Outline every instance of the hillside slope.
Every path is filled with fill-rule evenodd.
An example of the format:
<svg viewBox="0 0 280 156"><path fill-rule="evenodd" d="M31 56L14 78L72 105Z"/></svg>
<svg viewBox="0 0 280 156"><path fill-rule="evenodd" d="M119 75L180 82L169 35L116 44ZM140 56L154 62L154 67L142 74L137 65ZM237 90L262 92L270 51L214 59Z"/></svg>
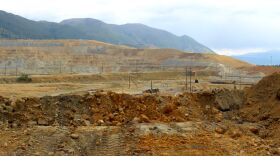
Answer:
<svg viewBox="0 0 280 156"><path fill-rule="evenodd" d="M73 19L65 20L60 23L36 21L29 20L25 18L12 14L0 10L0 38L17 39L81 39L96 40L114 44L120 44L140 48L154 47L161 48L171 48L180 50L184 51L202 53L213 53L213 51L199 43L193 39L187 36L179 37L170 33L169 32L153 28L140 24L131 24L119 25L107 24L101 21L93 19Z"/></svg>
<svg viewBox="0 0 280 156"><path fill-rule="evenodd" d="M229 57L212 54L188 53L173 49L139 49L115 45L92 40L0 40L0 74L6 73L5 68L12 74L16 72L35 73L45 73L43 74L64 72L87 73L114 72L127 72L140 71L144 72L151 71L173 70L180 69L184 70L186 66L189 66L203 68L210 68L215 70L219 69L223 70L224 67L238 68L239 67L250 67L251 65Z"/></svg>
<svg viewBox="0 0 280 156"><path fill-rule="evenodd" d="M119 25L107 24L101 21L93 19L86 18L84 19L71 19L62 21L61 24L72 26L87 34L93 38L102 41L117 44L122 44L140 48L154 47L165 48L172 48L181 50L185 51L205 53L212 53L213 51L206 47L202 45L193 39L187 36L183 36L179 37L170 33L166 31L161 30L149 27L142 24L131 24Z"/></svg>

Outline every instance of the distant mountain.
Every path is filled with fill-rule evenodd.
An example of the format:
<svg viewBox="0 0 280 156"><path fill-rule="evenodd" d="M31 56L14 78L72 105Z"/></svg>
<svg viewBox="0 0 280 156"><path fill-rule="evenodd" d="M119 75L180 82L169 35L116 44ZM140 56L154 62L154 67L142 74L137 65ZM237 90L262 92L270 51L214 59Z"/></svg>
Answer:
<svg viewBox="0 0 280 156"><path fill-rule="evenodd" d="M271 65L271 62L274 65L279 65L280 63L280 50L272 50L270 51L258 53L250 53L242 55L238 55L234 56L233 57L250 63L258 65Z"/></svg>
<svg viewBox="0 0 280 156"><path fill-rule="evenodd" d="M76 29L69 26L61 25L56 23L50 22L38 22L26 19L22 17L1 11L0 12L0 38L12 38L33 39L47 39L51 38L53 39L62 38L60 39L74 38L78 39L81 36L86 35L85 34Z"/></svg>
<svg viewBox="0 0 280 156"><path fill-rule="evenodd" d="M210 49L200 44L190 37L186 36L179 37L170 33L166 31L161 30L149 27L142 24L131 24L119 25L107 24L101 21L93 19L86 18L84 19L70 19L62 21L61 24L73 26L74 27L89 35L94 39L116 44L123 44L135 47L150 47L169 48L180 49L178 50L197 52L205 52L207 53L212 52Z"/></svg>
<svg viewBox="0 0 280 156"><path fill-rule="evenodd" d="M71 19L65 20L59 23L40 21L39 22L30 20L19 16L2 11L0 11L0 38L15 39L79 39L96 40L110 43L115 44L120 44L140 48L154 47L157 48L170 48L177 49L189 52L206 53L213 53L213 51L205 46L199 43L193 39L187 36L182 36L180 37L163 30L153 28L140 24L129 24L121 25L107 24L101 21L94 19L87 18L79 19Z"/></svg>

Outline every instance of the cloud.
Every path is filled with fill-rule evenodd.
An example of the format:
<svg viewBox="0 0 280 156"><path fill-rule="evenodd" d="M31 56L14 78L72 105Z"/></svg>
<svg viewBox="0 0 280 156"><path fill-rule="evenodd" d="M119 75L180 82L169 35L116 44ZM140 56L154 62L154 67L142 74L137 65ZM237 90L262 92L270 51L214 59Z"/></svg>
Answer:
<svg viewBox="0 0 280 156"><path fill-rule="evenodd" d="M247 49L214 49L215 51L216 52L221 55L227 55L231 56L238 55L247 54L248 52L251 53L260 53L268 51L268 49L260 48L249 48Z"/></svg>
<svg viewBox="0 0 280 156"><path fill-rule="evenodd" d="M236 0L232 1L220 0L143 0L139 1L125 0L35 0L0 0L0 9L20 15L35 20L45 20L58 22L64 19L70 18L89 17L99 19L109 23L121 24L128 23L143 23L155 27L164 29L179 35L187 34L213 49L238 49L247 49L247 50L259 48L266 49L279 49L280 41L278 38L280 35L280 19L280 12L279 8L280 4L280 0Z"/></svg>

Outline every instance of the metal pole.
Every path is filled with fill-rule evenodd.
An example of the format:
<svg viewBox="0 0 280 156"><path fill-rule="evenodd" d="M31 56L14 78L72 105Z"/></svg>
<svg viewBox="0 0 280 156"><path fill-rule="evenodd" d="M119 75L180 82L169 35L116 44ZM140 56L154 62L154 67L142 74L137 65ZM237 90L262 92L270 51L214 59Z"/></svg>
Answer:
<svg viewBox="0 0 280 156"><path fill-rule="evenodd" d="M5 69L4 74L6 77L7 73L7 64L5 62Z"/></svg>
<svg viewBox="0 0 280 156"><path fill-rule="evenodd" d="M18 76L18 65L16 63L16 76Z"/></svg>
<svg viewBox="0 0 280 156"><path fill-rule="evenodd" d="M60 61L59 65L60 75L62 72L62 62Z"/></svg>
<svg viewBox="0 0 280 156"><path fill-rule="evenodd" d="M104 70L104 65L102 61L102 74Z"/></svg>
<svg viewBox="0 0 280 156"><path fill-rule="evenodd" d="M190 92L192 92L192 68L190 66Z"/></svg>
<svg viewBox="0 0 280 156"><path fill-rule="evenodd" d="M188 67L186 67L185 79L185 83L186 91L188 90Z"/></svg>
<svg viewBox="0 0 280 156"><path fill-rule="evenodd" d="M129 90L131 87L131 75L129 73Z"/></svg>
<svg viewBox="0 0 280 156"><path fill-rule="evenodd" d="M153 89L153 81L151 79L151 92Z"/></svg>
<svg viewBox="0 0 280 156"><path fill-rule="evenodd" d="M135 60L135 70L136 74L138 69L137 68L137 60Z"/></svg>
<svg viewBox="0 0 280 156"><path fill-rule="evenodd" d="M240 91L241 89L241 73L240 76L240 83L239 81L240 85Z"/></svg>

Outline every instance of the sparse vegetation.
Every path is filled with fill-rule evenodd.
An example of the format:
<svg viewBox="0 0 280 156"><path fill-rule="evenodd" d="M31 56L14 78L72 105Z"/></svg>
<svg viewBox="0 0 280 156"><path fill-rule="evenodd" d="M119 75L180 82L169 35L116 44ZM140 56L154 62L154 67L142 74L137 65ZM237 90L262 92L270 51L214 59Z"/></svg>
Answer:
<svg viewBox="0 0 280 156"><path fill-rule="evenodd" d="M23 74L15 80L18 82L23 83L28 83L32 82L32 78L30 78L28 74Z"/></svg>

